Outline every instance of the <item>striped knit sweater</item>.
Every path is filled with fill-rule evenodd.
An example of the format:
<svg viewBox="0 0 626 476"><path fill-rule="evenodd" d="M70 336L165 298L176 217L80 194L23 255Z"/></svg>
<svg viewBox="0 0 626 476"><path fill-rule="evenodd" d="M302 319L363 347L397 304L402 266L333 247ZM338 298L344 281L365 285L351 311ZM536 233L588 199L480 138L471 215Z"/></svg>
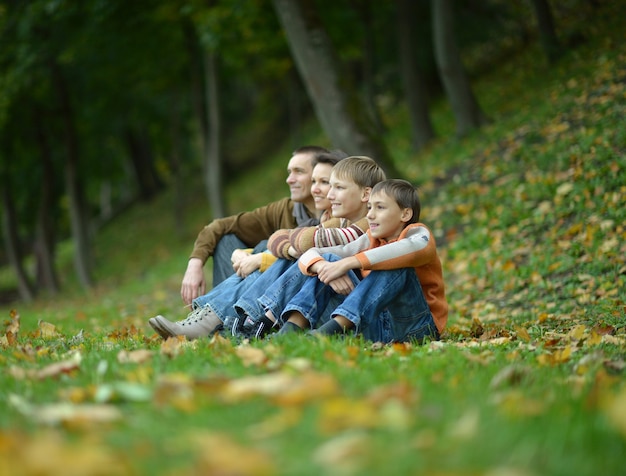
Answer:
<svg viewBox="0 0 626 476"><path fill-rule="evenodd" d="M268 241L268 249L275 257L293 260L294 258L288 253L291 246L299 255L313 247L323 247L344 245L353 241L364 234L368 227L367 219L364 217L353 223L344 218L332 218L325 212L320 220L321 224L314 227L302 227L286 230L280 230L272 235Z"/></svg>

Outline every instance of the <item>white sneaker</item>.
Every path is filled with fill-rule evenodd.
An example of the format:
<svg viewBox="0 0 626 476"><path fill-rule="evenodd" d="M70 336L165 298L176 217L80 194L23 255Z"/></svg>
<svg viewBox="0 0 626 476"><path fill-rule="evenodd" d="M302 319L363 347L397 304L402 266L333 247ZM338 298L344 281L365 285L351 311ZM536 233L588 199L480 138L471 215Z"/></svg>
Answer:
<svg viewBox="0 0 626 476"><path fill-rule="evenodd" d="M183 320L172 322L160 315L149 319L149 324L159 335L165 339L172 337L181 335L190 340L208 336L216 331L222 324L222 322L212 309L208 306L204 306L194 310Z"/></svg>

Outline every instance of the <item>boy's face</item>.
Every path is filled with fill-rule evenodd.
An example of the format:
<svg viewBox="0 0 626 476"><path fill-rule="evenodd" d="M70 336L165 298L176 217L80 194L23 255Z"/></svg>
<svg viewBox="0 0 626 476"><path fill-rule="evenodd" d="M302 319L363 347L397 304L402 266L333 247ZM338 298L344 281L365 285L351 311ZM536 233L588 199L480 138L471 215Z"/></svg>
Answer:
<svg viewBox="0 0 626 476"><path fill-rule="evenodd" d="M313 209L313 200L311 194L311 189L312 159L310 154L295 154L289 161L287 170L288 174L286 182L289 186L292 200L303 203L306 205L310 204Z"/></svg>
<svg viewBox="0 0 626 476"><path fill-rule="evenodd" d="M330 202L327 197L330 187L330 177L333 166L327 163L319 163L313 168L311 194L315 202L315 208L320 211L328 210L330 207Z"/></svg>
<svg viewBox="0 0 626 476"><path fill-rule="evenodd" d="M367 217L369 224L370 233L375 238L382 239L389 241L397 238L405 227L407 222L412 218L412 210L409 208L401 208L394 199L381 192L369 196Z"/></svg>
<svg viewBox="0 0 626 476"><path fill-rule="evenodd" d="M366 206L370 188L362 188L353 181L346 178L339 178L333 173L331 173L330 182L330 189L328 193L328 198L331 204L331 208L333 217L346 218L354 222L364 217L367 210Z"/></svg>

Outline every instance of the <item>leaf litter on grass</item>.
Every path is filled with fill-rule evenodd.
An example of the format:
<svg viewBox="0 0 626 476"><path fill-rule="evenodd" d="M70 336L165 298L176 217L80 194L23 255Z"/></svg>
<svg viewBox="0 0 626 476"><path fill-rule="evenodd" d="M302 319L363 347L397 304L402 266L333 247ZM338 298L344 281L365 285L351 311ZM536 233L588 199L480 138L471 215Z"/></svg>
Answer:
<svg viewBox="0 0 626 476"><path fill-rule="evenodd" d="M612 437L626 441L626 387L624 377L626 346L626 306L623 295L626 284L626 209L626 154L623 131L614 126L626 115L625 55L597 58L593 77L555 83L547 98L555 105L552 117L515 125L502 137L472 156L445 181L424 187L429 199L424 216L442 238L441 250L450 301L450 324L442 339L420 349L410 344L364 346L347 341L341 352L335 347L319 347L321 356L282 358L279 344L239 345L218 337L208 342L149 338L132 323L105 333L66 335L51 322L39 321L34 332L23 331L18 312L12 311L0 342L5 377L13 387L7 403L39 431L0 430L0 459L12 474L37 474L43 463L56 474L129 474L121 449L112 449L100 433L123 426L134 412L171 412L178 417L257 403L272 410L247 423L242 441L228 432L186 430L177 438L190 444L192 456L176 473L192 474L222 471L240 474L275 474L274 454L262 441L278 439L300 427L312 408L318 440L312 449L313 459L322 468L356 474L370 464L377 431L388 435L410 433L411 448L423 456L449 441L468 446L482 434L484 422L493 419L499 424L551 417L557 406L569 408L562 394L583 399L582 411L594 427L609 426ZM450 356L449 349L457 349L448 369L427 375L430 385L461 393L473 368L491 373L481 395L486 402L460 402L465 408L449 408L449 419L418 383L372 384L370 391L355 396L334 373L358 368L368 362L386 359L398 366L420 353L420 361L438 355ZM219 373L211 365L180 369L178 363L207 349L225 368ZM535 474L516 465L495 465L484 474ZM79 432L75 442L68 441L64 432ZM567 95L573 97L569 103L560 100Z"/></svg>

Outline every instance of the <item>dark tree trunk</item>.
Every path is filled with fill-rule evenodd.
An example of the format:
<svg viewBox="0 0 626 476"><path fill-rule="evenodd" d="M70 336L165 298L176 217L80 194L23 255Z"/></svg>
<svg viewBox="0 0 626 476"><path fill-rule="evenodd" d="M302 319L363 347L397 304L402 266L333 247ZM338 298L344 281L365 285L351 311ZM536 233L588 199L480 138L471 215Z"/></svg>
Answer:
<svg viewBox="0 0 626 476"><path fill-rule="evenodd" d="M412 32L415 17L414 4L411 0L397 0L397 26L399 50L399 63L405 91L411 123L411 142L414 150L419 151L435 136L434 128L430 119L428 99L428 88L420 70L414 48L416 41Z"/></svg>
<svg viewBox="0 0 626 476"><path fill-rule="evenodd" d="M558 59L560 51L560 45L555 30L553 16L550 5L547 0L531 0L537 20L539 35L543 49L549 64L554 64Z"/></svg>
<svg viewBox="0 0 626 476"><path fill-rule="evenodd" d="M125 137L135 176L139 191L139 195L142 200L147 201L153 198L162 189L162 184L154 165L154 156L150 142L147 133L142 129L138 130L129 125L125 132Z"/></svg>
<svg viewBox="0 0 626 476"><path fill-rule="evenodd" d="M17 278L18 290L21 301L30 302L35 298L35 292L24 268L18 231L18 222L15 209L11 198L11 194L7 183L2 185L2 197L3 219L2 227L4 236L5 248L9 262L14 270Z"/></svg>
<svg viewBox="0 0 626 476"><path fill-rule="evenodd" d="M206 101L207 121L208 127L205 154L205 185L207 189L208 196L214 218L224 217L224 209L222 188L221 151L221 120L219 96L219 73L217 55L213 52L207 52L204 54L205 62L205 84L206 90L205 95Z"/></svg>
<svg viewBox="0 0 626 476"><path fill-rule="evenodd" d="M376 53L375 35L371 34L365 34L362 48L364 53L362 64L362 72L360 80L363 86L363 93L364 103L372 119L378 134L383 134L385 131L385 127L381 117L379 109L376 103L377 90L374 79L376 68ZM371 0L352 0L352 4L366 30L371 32L374 31Z"/></svg>
<svg viewBox="0 0 626 476"><path fill-rule="evenodd" d="M53 83L59 102L61 123L64 130L64 135L62 139L65 143L66 150L65 177L66 191L69 203L70 220L74 247L74 263L80 284L85 288L93 287L92 272L92 264L86 203L82 185L84 177L81 177L79 170L79 154L78 137L75 125L74 114L66 82L59 67L55 62L50 62L50 69Z"/></svg>
<svg viewBox="0 0 626 476"><path fill-rule="evenodd" d="M38 287L45 289L53 295L59 292L59 283L55 268L54 257L55 253L53 209L51 205L55 202L54 185L54 167L49 143L45 134L41 120L41 111L36 111L34 121L36 135L40 153L42 168L42 181L40 187L40 201L38 206L34 252L36 259L36 273Z"/></svg>
<svg viewBox="0 0 626 476"><path fill-rule="evenodd" d="M322 127L334 145L350 155L367 155L379 162L389 176L399 177L400 173L395 166L382 138L376 131L375 125L355 87L345 74L340 73L339 62L312 0L273 0L273 5L287 37L287 41L296 65Z"/></svg>
<svg viewBox="0 0 626 476"><path fill-rule="evenodd" d="M435 56L440 75L447 95L449 99L456 122L457 135L461 137L466 135L472 130L479 127L487 122L487 118L480 107L474 95L464 66L461 59L454 33L452 0L435 0L431 1L432 9L432 18L435 52Z"/></svg>

